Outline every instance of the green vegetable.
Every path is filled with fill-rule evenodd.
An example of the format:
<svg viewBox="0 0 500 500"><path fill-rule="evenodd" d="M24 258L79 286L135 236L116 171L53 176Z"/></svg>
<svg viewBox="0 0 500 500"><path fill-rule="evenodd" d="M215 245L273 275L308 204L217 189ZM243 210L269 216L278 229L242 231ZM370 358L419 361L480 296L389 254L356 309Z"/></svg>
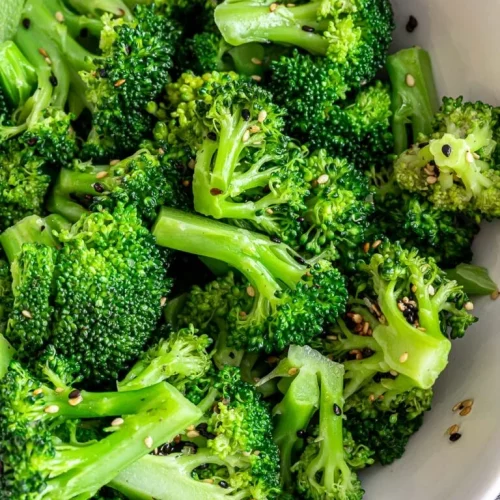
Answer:
<svg viewBox="0 0 500 500"><path fill-rule="evenodd" d="M446 274L448 279L456 281L458 285L463 287L464 292L472 296L476 296L489 295L494 292L499 288L491 278L487 269L483 267L470 264L462 264L453 269L446 270Z"/></svg>

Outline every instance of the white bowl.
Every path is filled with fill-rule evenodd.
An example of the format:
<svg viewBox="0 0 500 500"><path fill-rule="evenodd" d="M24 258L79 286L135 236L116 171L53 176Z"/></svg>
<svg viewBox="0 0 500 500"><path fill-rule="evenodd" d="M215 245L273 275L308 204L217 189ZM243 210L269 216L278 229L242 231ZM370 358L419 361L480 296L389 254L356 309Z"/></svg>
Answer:
<svg viewBox="0 0 500 500"><path fill-rule="evenodd" d="M403 458L390 466L366 471L362 476L367 500L494 500L500 493L500 299L493 301L488 297L475 301L475 312L480 318L479 322L469 329L465 338L454 342L449 365L437 384L432 411L426 415L423 427L411 440ZM480 100L500 105L500 0L393 0L398 28L395 37L394 50L414 45L420 45L431 53L435 75L440 94L452 96L462 95L469 100ZM495 280L500 284L500 222L484 224L474 245L475 263L486 266ZM467 417L461 417L451 411L456 402L474 397L473 411ZM460 424L462 438L453 444L444 433L454 423ZM410 14L415 16L420 24L412 34L406 32L405 27Z"/></svg>

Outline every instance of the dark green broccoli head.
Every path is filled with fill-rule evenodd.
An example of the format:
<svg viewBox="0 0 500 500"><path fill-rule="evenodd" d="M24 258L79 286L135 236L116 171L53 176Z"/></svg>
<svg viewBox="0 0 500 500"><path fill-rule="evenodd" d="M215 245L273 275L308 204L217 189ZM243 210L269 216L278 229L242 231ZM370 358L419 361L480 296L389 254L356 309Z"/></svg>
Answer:
<svg viewBox="0 0 500 500"><path fill-rule="evenodd" d="M5 259L1 251L0 253L0 334L4 334L6 329L8 317L11 311L13 299L12 292L12 280L9 263Z"/></svg>

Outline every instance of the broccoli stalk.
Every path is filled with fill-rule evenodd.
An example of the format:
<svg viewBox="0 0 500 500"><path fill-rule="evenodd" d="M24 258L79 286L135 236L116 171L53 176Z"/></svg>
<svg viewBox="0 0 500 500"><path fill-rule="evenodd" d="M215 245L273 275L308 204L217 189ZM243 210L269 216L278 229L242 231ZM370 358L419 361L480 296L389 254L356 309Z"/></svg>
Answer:
<svg viewBox="0 0 500 500"><path fill-rule="evenodd" d="M5 338L1 333L0 336L0 380L5 376L8 371L9 366L15 354L15 350Z"/></svg>
<svg viewBox="0 0 500 500"><path fill-rule="evenodd" d="M338 315L344 305L345 291L342 277L328 262L320 260L309 269L305 262L283 243L271 241L267 237L173 209L162 208L152 231L159 245L186 252L222 260L242 273L251 284L246 293L254 298L251 311L243 311L239 307L233 308L229 314L231 343L237 347L247 346L249 351L283 349L293 340L302 344L321 332L323 321Z"/></svg>
<svg viewBox="0 0 500 500"><path fill-rule="evenodd" d="M66 0L71 8L83 15L87 15L90 17L100 18L105 13L111 14L117 17L123 17L127 19L131 18L131 13L125 2L118 0Z"/></svg>
<svg viewBox="0 0 500 500"><path fill-rule="evenodd" d="M429 53L419 47L415 47L402 50L388 57L387 62L387 67L392 86L393 95L392 99L393 113L392 119L395 153L400 154L408 148L410 144L417 142L420 135L429 136L433 129L434 116L439 106L439 100L433 76L431 61ZM412 134L408 135L408 127L410 123Z"/></svg>

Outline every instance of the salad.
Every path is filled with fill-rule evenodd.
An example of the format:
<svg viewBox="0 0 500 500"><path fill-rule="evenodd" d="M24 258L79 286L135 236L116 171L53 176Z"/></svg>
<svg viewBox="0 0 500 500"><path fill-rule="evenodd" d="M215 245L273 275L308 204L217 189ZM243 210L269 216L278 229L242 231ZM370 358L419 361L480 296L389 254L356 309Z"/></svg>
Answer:
<svg viewBox="0 0 500 500"><path fill-rule="evenodd" d="M472 265L472 244L482 222L500 218L500 108L454 96L438 99L430 55L420 46L390 52L394 20L390 0L301 0L294 3L252 0L3 0L0 15L0 500L274 500L360 500L365 496L360 471L375 464L388 465L400 458L432 406L433 386L447 365L452 347L475 322L473 297L500 294L487 269ZM473 399L466 399L452 409L464 417L472 411ZM446 431L451 443L461 438L458 424ZM406 30L418 30L418 20L411 15Z"/></svg>

